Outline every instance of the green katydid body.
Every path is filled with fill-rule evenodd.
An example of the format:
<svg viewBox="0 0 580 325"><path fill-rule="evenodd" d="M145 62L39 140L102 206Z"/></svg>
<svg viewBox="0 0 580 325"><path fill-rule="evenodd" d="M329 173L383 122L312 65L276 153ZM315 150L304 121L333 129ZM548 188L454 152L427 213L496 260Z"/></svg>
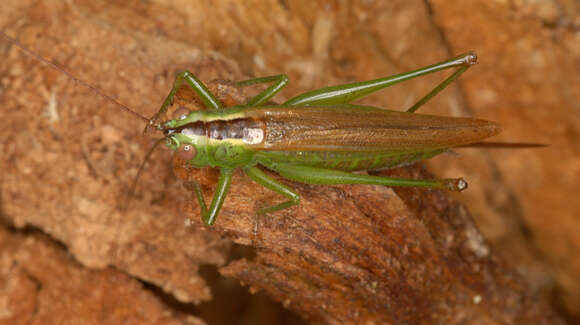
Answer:
<svg viewBox="0 0 580 325"><path fill-rule="evenodd" d="M298 204L300 197L295 191L264 173L258 166L267 168L290 180L311 184L368 184L436 188L461 191L468 185L461 179L418 180L393 178L361 174L352 171L385 169L408 164L437 155L452 147L473 143L498 133L500 129L496 123L475 119L412 114L423 104L454 80L477 60L475 54L468 53L443 62L407 73L374 80L324 88L301 94L280 105L264 105L289 81L285 75L260 78L237 83L238 88L261 83L274 82L271 86L243 105L225 108L200 80L187 71L178 75L172 89L158 113L151 119L148 128L155 127L163 132L171 149L175 150L193 167L220 167L220 176L211 205L207 209L199 184L194 182L194 189L201 206L202 220L209 225L214 223L228 192L233 170L240 167L254 181L286 197L288 201L262 209L260 213L274 212ZM451 67L458 67L457 71L436 87L405 112L393 111L374 107L348 104L352 101L399 82ZM179 113L174 120L161 121L178 90L185 85L191 87L206 106L206 110Z"/></svg>
<svg viewBox="0 0 580 325"><path fill-rule="evenodd" d="M182 119L169 121L166 131L171 149L178 150L181 145L193 145L197 155L187 162L196 167L238 168L259 165L275 170L277 164L306 166L347 171L368 170L377 170L396 167L432 157L452 147L478 141L497 133L499 129L495 123L476 119L424 115L393 111L366 106L350 105L304 106L300 107L272 106L232 108L220 111L195 111Z"/></svg>

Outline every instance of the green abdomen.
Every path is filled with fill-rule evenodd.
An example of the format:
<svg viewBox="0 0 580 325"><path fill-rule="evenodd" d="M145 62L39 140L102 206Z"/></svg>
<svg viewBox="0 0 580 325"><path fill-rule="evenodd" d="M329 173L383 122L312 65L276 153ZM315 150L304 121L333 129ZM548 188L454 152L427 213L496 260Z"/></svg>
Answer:
<svg viewBox="0 0 580 325"><path fill-rule="evenodd" d="M430 158L446 150L447 149L439 149L435 150L410 152L399 152L395 153L391 152L355 152L333 151L262 151L258 153L256 157L258 161L266 161L274 163L280 163L334 169L347 171L387 169L413 163L417 161Z"/></svg>

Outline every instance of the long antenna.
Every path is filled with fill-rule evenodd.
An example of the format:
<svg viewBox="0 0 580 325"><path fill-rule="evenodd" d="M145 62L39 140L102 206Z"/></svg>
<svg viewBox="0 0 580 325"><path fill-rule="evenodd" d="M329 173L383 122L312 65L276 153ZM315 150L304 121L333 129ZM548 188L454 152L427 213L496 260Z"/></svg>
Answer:
<svg viewBox="0 0 580 325"><path fill-rule="evenodd" d="M23 45L17 40L7 35L4 31L0 31L0 33L5 39L24 53L29 56L53 68L54 69L63 73L77 83L82 85L88 88L95 93L105 99L110 101L114 103L118 106L123 110L134 115L147 122L149 122L149 119L134 111L119 101L117 99L106 94L98 88L80 79L57 64L49 60L30 50Z"/></svg>
<svg viewBox="0 0 580 325"><path fill-rule="evenodd" d="M124 203L123 201L120 209L124 214L128 209L130 204L135 194L137 187L138 181L142 174L145 169L145 166L151 157L154 151L166 138L159 138L155 143L149 150L146 155L142 162L134 179L131 185L130 190L125 198Z"/></svg>

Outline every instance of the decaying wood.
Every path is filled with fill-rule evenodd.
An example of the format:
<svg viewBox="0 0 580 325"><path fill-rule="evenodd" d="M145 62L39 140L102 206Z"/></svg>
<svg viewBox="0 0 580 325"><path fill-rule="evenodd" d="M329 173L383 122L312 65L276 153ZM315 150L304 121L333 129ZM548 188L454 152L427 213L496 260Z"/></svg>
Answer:
<svg viewBox="0 0 580 325"><path fill-rule="evenodd" d="M264 290L272 297L311 321L334 324L355 323L442 323L458 324L468 322L491 324L516 323L558 323L557 317L544 302L537 301L528 287L506 263L497 258L474 224L466 208L441 191L415 189L393 190L384 187L355 185L324 187L306 186L290 183L303 194L301 206L271 216L255 217L255 208L272 201L272 195L265 190L253 190L250 184L233 187L233 193L237 193L236 203L225 208L218 223L212 229L240 244L256 246L258 254L253 261L243 260L235 261L221 269L222 274L240 279L253 290ZM407 177L432 177L414 168L393 175ZM197 204L193 203L188 214L194 219L199 217ZM254 200L245 199L251 194Z"/></svg>
<svg viewBox="0 0 580 325"><path fill-rule="evenodd" d="M558 318L544 302L536 301L527 285L507 264L496 257L474 223L466 207L451 198L445 191L418 189L390 189L385 187L361 185L313 186L285 182L298 189L302 196L300 205L271 215L256 216L257 209L284 200L270 191L253 184L239 172L217 223L209 229L239 244L255 246L257 257L252 261L241 259L221 268L221 274L239 279L253 291L262 290L310 321L334 324L357 323L442 323L458 324L467 322L486 323L558 323ZM191 168L175 154L174 165L176 175L186 182L193 180L201 182L206 188L206 202L211 202L217 178L216 170ZM222 102L237 98L232 104L244 101L241 90L219 83L210 83L210 89L221 89ZM433 178L418 166L389 172L396 177L411 178ZM199 227L204 227L199 218L199 205L191 193L192 201L184 207L192 223ZM188 105L177 97L173 109Z"/></svg>
<svg viewBox="0 0 580 325"><path fill-rule="evenodd" d="M90 270L75 262L59 245L38 231L10 231L5 227L0 227L0 257L2 261L0 270L2 305L0 315L0 324L61 324L65 323L74 324L181 324L179 315L151 292L145 291L138 281L112 269L102 270ZM202 320L190 317L190 324L205 324Z"/></svg>
<svg viewBox="0 0 580 325"><path fill-rule="evenodd" d="M283 181L303 195L301 205L259 218L254 211L281 200L280 196L252 182L240 173L235 174L230 193L214 228L200 226L198 205L174 174L186 178L194 176L204 184L207 202L215 185L215 174L208 170L173 169L169 151L158 148L138 184L137 191L126 213L119 210L141 161L154 139L140 136L144 124L53 70L25 56L5 42L0 42L1 102L0 211L3 219L18 228L29 226L49 236L23 233L8 227L0 233L2 255L0 296L11 304L0 310L0 316L33 310L29 302L44 296L32 287L60 286L62 271L41 273L43 263L54 263L70 277L70 293L77 298L87 282L89 290L119 290L87 303L113 307L124 296L139 296L141 303L161 312L179 310L169 318L185 323L185 314L198 322L201 311L193 306L212 299L210 278L199 273L203 265L217 266L222 275L242 282L252 290L262 292L313 323L475 323L488 324L561 323L544 291L552 280L540 266L542 259L531 253L520 228L506 226L496 220L516 220L526 226L525 217L535 202L519 211L519 196L536 197L545 190L527 193L531 181L517 182L528 163L536 173L535 159L513 158L508 182L503 180L506 168L482 151L463 151L460 157L442 157L434 163L438 176L465 176L471 183L467 192L455 197L440 191L352 185L336 186L310 186ZM400 1L326 6L326 2L264 2L263 7L249 9L240 2L219 2L193 11L170 9L164 4L129 2L123 5L96 1L18 1L0 3L0 28L26 45L148 117L154 113L168 91L176 71L189 69L205 81L214 79L231 80L287 72L292 84L277 99L321 86L371 78L409 70L475 47L469 41L444 44L422 1ZM486 107L475 116L487 118L493 98L511 95L484 91L464 99L455 85L435 98L429 111L450 115L444 108ZM404 107L412 99L419 98L440 76L422 78L403 91L373 96L367 103L388 108ZM483 48L483 69L471 71L463 79L471 90L497 79L484 58L494 47ZM453 24L453 16L441 1L434 1L432 8L454 34L468 33L461 23ZM400 177L432 177L422 164L389 172ZM255 249L255 257L231 260L232 242ZM499 225L493 245L484 240L469 211L487 228ZM79 319L97 318L110 309L85 310L80 303L75 310ZM561 280L568 306L574 306L576 282ZM576 263L570 256L569 263L557 264L565 279L571 279ZM161 301L173 300L166 307L150 301L150 287ZM239 100L222 81L221 95ZM483 71L487 79L473 82L473 75ZM558 202L562 194L553 188L551 201ZM503 112L490 119L502 122L509 117ZM517 140L537 141L522 132ZM524 93L533 101L534 92L516 91L512 94ZM58 314L62 311L48 308L42 312ZM22 270L35 271L28 280ZM559 204L563 216L569 215L563 204ZM514 64L507 59L496 57L496 61ZM517 77L503 84L516 85ZM43 321L33 313L30 319Z"/></svg>

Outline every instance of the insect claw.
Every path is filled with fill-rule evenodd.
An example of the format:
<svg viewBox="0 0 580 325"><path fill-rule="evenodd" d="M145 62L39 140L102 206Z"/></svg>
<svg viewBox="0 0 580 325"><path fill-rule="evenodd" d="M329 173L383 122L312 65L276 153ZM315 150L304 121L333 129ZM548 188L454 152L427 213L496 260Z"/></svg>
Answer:
<svg viewBox="0 0 580 325"><path fill-rule="evenodd" d="M454 185L456 191L462 191L468 188L468 183L462 178L457 178Z"/></svg>
<svg viewBox="0 0 580 325"><path fill-rule="evenodd" d="M442 187L447 190L452 191L456 191L460 192L468 188L468 183L462 178L458 178L456 179L445 179L441 180Z"/></svg>
<svg viewBox="0 0 580 325"><path fill-rule="evenodd" d="M472 51L470 52L468 52L467 56L465 58L467 64L469 65L473 65L477 63L477 56L476 52Z"/></svg>

